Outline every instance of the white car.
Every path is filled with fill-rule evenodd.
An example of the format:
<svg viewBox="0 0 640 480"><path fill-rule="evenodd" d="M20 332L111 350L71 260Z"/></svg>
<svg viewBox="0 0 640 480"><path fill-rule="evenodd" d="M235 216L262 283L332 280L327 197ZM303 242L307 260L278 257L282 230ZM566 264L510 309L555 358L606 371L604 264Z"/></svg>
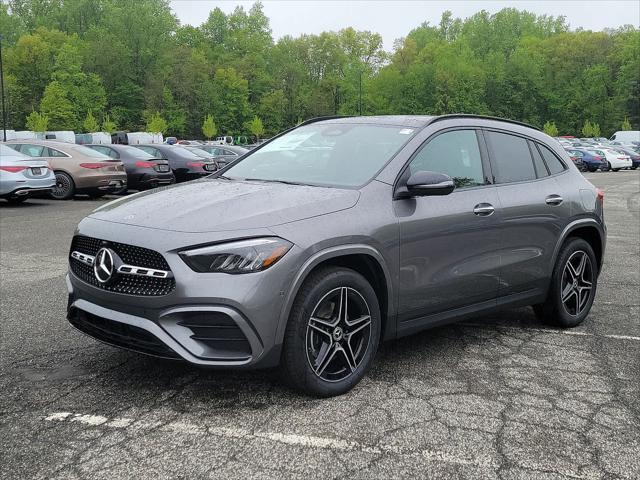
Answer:
<svg viewBox="0 0 640 480"><path fill-rule="evenodd" d="M46 161L33 158L15 151L4 144L0 144L0 198L4 198L10 203L20 203L33 194L50 192L56 184L55 174L50 168Z"/></svg>
<svg viewBox="0 0 640 480"><path fill-rule="evenodd" d="M607 148L602 148L597 150L604 154L605 160L608 164L608 169L615 172L621 169L632 168L632 162L631 158L627 155L619 152L615 150Z"/></svg>

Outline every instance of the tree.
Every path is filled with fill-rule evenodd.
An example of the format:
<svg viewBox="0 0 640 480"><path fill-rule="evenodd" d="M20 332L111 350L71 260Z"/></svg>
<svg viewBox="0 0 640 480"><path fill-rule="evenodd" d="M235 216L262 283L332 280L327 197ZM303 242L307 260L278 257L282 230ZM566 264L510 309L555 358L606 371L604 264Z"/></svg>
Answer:
<svg viewBox="0 0 640 480"><path fill-rule="evenodd" d="M630 122L629 121L628 117L625 117L624 121L623 121L621 126L621 130L625 131L629 131L632 130L632 127Z"/></svg>
<svg viewBox="0 0 640 480"><path fill-rule="evenodd" d="M264 133L264 126L258 116L254 116L252 120L247 123L247 128L256 138L256 140L260 140L260 138Z"/></svg>
<svg viewBox="0 0 640 480"><path fill-rule="evenodd" d="M167 121L161 116L159 112L154 112L156 113L150 115L146 127L146 131L153 133L162 133L162 134L166 133L168 126Z"/></svg>
<svg viewBox="0 0 640 480"><path fill-rule="evenodd" d="M117 126L115 122L110 119L110 115L106 114L102 124L102 130L107 133L112 134L117 130Z"/></svg>
<svg viewBox="0 0 640 480"><path fill-rule="evenodd" d="M97 121L93 115L91 110L89 110L85 119L83 123L83 127L85 132L95 132L99 129L99 125Z"/></svg>
<svg viewBox="0 0 640 480"><path fill-rule="evenodd" d="M210 114L205 117L202 126L202 132L207 139L209 140L216 135L217 131L216 125L211 114Z"/></svg>
<svg viewBox="0 0 640 480"><path fill-rule="evenodd" d="M48 124L49 120L48 116L35 111L28 115L26 122L26 125L28 129L34 132L46 132L48 129Z"/></svg>
<svg viewBox="0 0 640 480"><path fill-rule="evenodd" d="M544 125L543 129L545 133L549 135L549 136L556 137L558 136L558 129L556 126L555 122L553 122L547 121Z"/></svg>
<svg viewBox="0 0 640 480"><path fill-rule="evenodd" d="M52 81L46 88L40 104L40 112L49 118L49 128L52 130L73 130L77 127L78 121L76 116L74 107L68 97L68 93L64 87L57 81Z"/></svg>

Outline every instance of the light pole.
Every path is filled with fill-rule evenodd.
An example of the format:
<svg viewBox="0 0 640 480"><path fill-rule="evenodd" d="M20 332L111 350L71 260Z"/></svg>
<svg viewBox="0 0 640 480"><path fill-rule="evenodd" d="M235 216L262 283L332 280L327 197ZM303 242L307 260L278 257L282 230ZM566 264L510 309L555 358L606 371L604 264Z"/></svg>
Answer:
<svg viewBox="0 0 640 480"><path fill-rule="evenodd" d="M2 41L3 37L0 33L0 92L2 108L3 130L3 141L7 141L6 127L7 123L7 119L5 105L4 83L4 79L2 57Z"/></svg>
<svg viewBox="0 0 640 480"><path fill-rule="evenodd" d="M359 71L359 115L362 116L362 75L363 71L361 68Z"/></svg>

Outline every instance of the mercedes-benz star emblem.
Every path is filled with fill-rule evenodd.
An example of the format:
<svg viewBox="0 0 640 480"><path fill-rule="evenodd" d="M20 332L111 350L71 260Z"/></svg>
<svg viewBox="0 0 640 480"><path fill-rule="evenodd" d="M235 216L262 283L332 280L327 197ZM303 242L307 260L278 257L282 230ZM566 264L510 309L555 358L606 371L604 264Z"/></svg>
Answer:
<svg viewBox="0 0 640 480"><path fill-rule="evenodd" d="M94 268L94 274L97 280L101 283L106 283L112 278L114 271L114 258L110 249L106 248L101 248L96 255L93 270Z"/></svg>

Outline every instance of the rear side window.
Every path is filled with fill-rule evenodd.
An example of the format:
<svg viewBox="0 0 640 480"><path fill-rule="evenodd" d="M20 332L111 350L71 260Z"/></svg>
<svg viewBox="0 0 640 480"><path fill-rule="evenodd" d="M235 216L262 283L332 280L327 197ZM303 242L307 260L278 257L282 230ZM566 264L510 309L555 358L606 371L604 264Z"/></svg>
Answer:
<svg viewBox="0 0 640 480"><path fill-rule="evenodd" d="M448 174L454 181L456 188L461 188L481 185L485 185L481 157L475 130L457 130L443 133L430 140L418 153L409 165L410 170L412 174L418 171L430 171Z"/></svg>
<svg viewBox="0 0 640 480"><path fill-rule="evenodd" d="M496 183L507 183L531 180L536 179L536 174L530 151L526 140L520 137L504 133L489 131L486 133L492 152L491 159L494 172L493 172Z"/></svg>
<svg viewBox="0 0 640 480"><path fill-rule="evenodd" d="M561 172L565 170L565 166L557 156L549 149L543 145L538 144L538 146L547 165L551 174L556 174Z"/></svg>
<svg viewBox="0 0 640 480"><path fill-rule="evenodd" d="M549 172L545 165L541 155L538 150L534 144L530 142L529 144L531 148L531 152L533 159L536 172L538 178L549 176Z"/></svg>
<svg viewBox="0 0 640 480"><path fill-rule="evenodd" d="M48 156L51 157L66 157L68 156L59 151L49 147L48 150Z"/></svg>

